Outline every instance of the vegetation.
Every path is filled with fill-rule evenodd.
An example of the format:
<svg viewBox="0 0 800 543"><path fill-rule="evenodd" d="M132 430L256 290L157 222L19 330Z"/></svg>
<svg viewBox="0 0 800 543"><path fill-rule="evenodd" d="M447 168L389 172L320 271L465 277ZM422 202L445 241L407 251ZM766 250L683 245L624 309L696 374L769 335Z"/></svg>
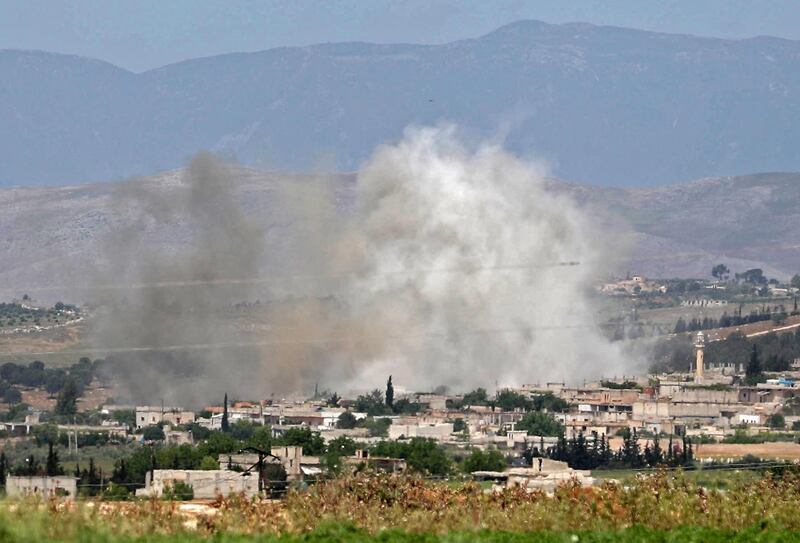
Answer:
<svg viewBox="0 0 800 543"><path fill-rule="evenodd" d="M31 307L26 304L14 303L0 303L0 327L15 328L25 328L42 327L63 324L76 319L80 316L80 310L75 306L59 302L51 308L41 308Z"/></svg>
<svg viewBox="0 0 800 543"><path fill-rule="evenodd" d="M706 490L685 475L662 473L632 478L623 485L608 483L588 490L568 481L549 496L539 492L529 493L521 489L508 489L496 494L485 494L479 485L470 483L452 485L399 476L362 474L319 482L305 491L291 490L285 500L256 502L235 498L218 501L214 514L188 517L171 503L151 500L95 507L79 504L60 508L33 504L27 507L0 507L0 525L5 541L198 541L208 538L221 542L243 542L255 538L261 541L331 541L398 541L587 542L660 542L674 541L733 542L800 542L800 518L796 513L800 500L800 477L790 470L781 474L736 483L725 492Z"/></svg>
<svg viewBox="0 0 800 543"><path fill-rule="evenodd" d="M564 427L552 414L539 411L533 411L525 414L525 416L516 424L516 428L520 430L526 430L529 435L535 435L549 437L555 437L562 436L564 432Z"/></svg>
<svg viewBox="0 0 800 543"><path fill-rule="evenodd" d="M506 468L507 464L506 460L502 454L496 450L492 450L484 452L479 449L473 449L469 456L464 459L462 463L462 470L466 473L471 473L477 471L502 471Z"/></svg>
<svg viewBox="0 0 800 543"><path fill-rule="evenodd" d="M108 377L105 371L106 361L101 359L93 361L84 357L67 369L59 368L46 368L44 363L37 360L25 365L20 365L9 362L0 366L0 395L6 397L10 390L18 394L19 387L44 389L50 394L58 394L67 386L71 387L70 395L76 398L83 394L84 389L96 378L106 382ZM19 403L19 398L15 401L6 401L6 403Z"/></svg>
<svg viewBox="0 0 800 543"><path fill-rule="evenodd" d="M404 459L411 471L427 475L443 476L449 474L452 470L452 462L446 455L442 447L433 440L422 438L413 438L407 442L395 441L382 441L370 448L370 455L393 458Z"/></svg>
<svg viewBox="0 0 800 543"><path fill-rule="evenodd" d="M747 368L753 361L753 352L755 347L757 359L757 366L752 366L750 370L753 376L758 376L763 372L782 372L788 370L792 361L800 356L800 330L780 334L772 333L750 339L738 332L731 333L725 340L712 342L705 347L705 358L710 363L726 362ZM694 359L694 353L691 337L681 336L656 343L651 371L655 373L674 371L688 371Z"/></svg>

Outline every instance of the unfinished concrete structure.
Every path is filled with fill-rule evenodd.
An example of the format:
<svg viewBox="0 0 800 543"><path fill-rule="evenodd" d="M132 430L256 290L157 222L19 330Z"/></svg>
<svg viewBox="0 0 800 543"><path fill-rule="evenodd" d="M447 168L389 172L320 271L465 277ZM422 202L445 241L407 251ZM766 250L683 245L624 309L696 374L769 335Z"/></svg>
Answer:
<svg viewBox="0 0 800 543"><path fill-rule="evenodd" d="M243 494L248 497L254 497L258 495L259 487L257 473L243 473L222 469L224 470L155 470L146 474L145 488L136 490L136 497L161 497L178 483L186 484L192 488L194 495L194 499L213 499L219 496L228 496L234 494Z"/></svg>
<svg viewBox="0 0 800 543"><path fill-rule="evenodd" d="M45 498L54 498L59 497L71 500L75 499L77 492L77 478L70 476L8 476L6 479L6 496L13 497L37 496Z"/></svg>

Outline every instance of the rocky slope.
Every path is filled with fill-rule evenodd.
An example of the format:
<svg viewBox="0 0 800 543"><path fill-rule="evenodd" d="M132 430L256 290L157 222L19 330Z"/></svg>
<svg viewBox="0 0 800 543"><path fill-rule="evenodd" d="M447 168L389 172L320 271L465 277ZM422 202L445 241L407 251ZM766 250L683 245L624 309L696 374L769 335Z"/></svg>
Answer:
<svg viewBox="0 0 800 543"><path fill-rule="evenodd" d="M657 188L609 189L552 181L552 190L563 191L580 202L594 217L600 227L627 249L628 257L618 263L619 272L641 273L653 277L687 276L706 277L715 263L724 262L734 271L761 266L769 276L787 277L800 271L800 248L795 234L800 231L800 173L776 173L740 177L714 178ZM141 237L146 246L174 254L192 245L192 225L181 215L157 221L142 211L142 205L154 205L180 187L181 172L176 170L132 181L46 188L0 189L0 297L9 298L26 292L44 300L62 297L80 304L87 292L78 288L92 283L106 256L115 250L112 232L127 231ZM315 234L316 192L321 190L335 199L337 212L346 216L352 205L353 175L317 177L268 173L242 167L236 169L232 187L236 200L264 233L264 274L295 272L314 273L306 263L297 261L296 243ZM288 183L308 199L286 208L285 201L279 204L276 195ZM136 195L143 192L150 196L144 201ZM133 262L142 255L127 255Z"/></svg>

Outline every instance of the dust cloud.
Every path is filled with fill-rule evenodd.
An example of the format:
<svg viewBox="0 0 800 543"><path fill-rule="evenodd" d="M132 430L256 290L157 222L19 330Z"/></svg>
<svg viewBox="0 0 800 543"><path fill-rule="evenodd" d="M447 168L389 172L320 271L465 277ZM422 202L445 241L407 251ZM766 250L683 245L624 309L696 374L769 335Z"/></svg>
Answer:
<svg viewBox="0 0 800 543"><path fill-rule="evenodd" d="M347 209L336 203L323 175L308 184L284 183L272 208L292 225L288 252L279 257L296 264L289 280L261 281L265 262L277 257L265 251L264 219L241 211L228 168L206 153L193 158L181 184L164 197L129 190L125 200L138 202L139 222L116 233L107 246L102 282L140 284L136 289L96 289L97 302L107 314L92 333L96 347L203 345L208 347L113 354L131 397L197 404L211 400L226 391L237 397L260 398L321 388L343 392L379 387L390 373L406 389L424 391L442 384L458 389L578 380L622 373L634 364L617 343L609 342L596 322L591 290L596 280L610 271L604 263L616 261L614 247L574 202L547 189L544 172L491 144L469 149L458 141L453 127L409 128L401 141L379 147L357 175ZM194 239L181 251L165 254L143 244L140 229L173 221L181 215L193 225ZM252 300L258 295L272 299L265 305L264 324L246 338L231 329L223 310L234 300Z"/></svg>
<svg viewBox="0 0 800 543"><path fill-rule="evenodd" d="M439 383L458 388L554 381L576 382L581 379L622 373L634 363L614 343L610 343L594 321L596 312L591 295L593 282L609 271L604 263L613 261L614 249L573 202L546 189L544 173L491 144L470 151L458 142L453 127L409 129L400 143L380 147L359 173L356 190L357 212L348 233L338 245L354 275L345 290L349 322L354 323L353 338L368 338L350 357L358 362L335 370L355 390L383 383L389 374L412 390L430 390Z"/></svg>

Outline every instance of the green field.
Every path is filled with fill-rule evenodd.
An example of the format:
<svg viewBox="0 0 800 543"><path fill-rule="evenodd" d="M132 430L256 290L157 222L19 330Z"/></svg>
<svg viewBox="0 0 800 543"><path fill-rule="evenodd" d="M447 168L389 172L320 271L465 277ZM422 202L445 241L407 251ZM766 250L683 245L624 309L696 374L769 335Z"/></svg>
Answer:
<svg viewBox="0 0 800 543"><path fill-rule="evenodd" d="M268 535L221 534L209 537L194 533L141 535L137 536L115 535L111 528L104 530L89 530L63 537L54 530L42 531L19 524L0 525L0 541L30 543L47 541L93 543L183 542L188 543L206 541L222 543L256 542L267 543L317 543L328 542L351 543L574 543L774 543L791 543L800 542L800 532L759 526L739 531L684 526L671 530L662 530L634 527L616 531L514 532L481 530L469 532L454 532L443 534L386 530L376 534L370 534L349 524L331 524L303 534Z"/></svg>

